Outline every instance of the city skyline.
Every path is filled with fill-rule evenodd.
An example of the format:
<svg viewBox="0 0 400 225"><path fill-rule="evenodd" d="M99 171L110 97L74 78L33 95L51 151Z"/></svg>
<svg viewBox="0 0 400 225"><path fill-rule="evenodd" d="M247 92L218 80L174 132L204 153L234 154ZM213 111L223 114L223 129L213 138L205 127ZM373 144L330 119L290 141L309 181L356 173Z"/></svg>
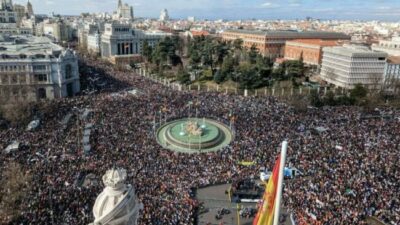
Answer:
<svg viewBox="0 0 400 225"><path fill-rule="evenodd" d="M368 20L399 21L398 16L400 13L400 2L395 0L370 0L368 1L356 0L350 2L343 0L333 0L328 2L316 0L251 0L247 1L241 0L223 0L219 1L205 0L194 0L190 1L178 0L126 0L122 2L132 5L135 11L135 17L139 17L158 18L160 11L164 8L168 8L171 18L179 19L194 16L200 19L226 19L230 20L243 19L301 19L306 17L310 17L323 19L354 20ZM53 12L57 14L70 15L78 15L84 12L112 12L116 10L117 0L106 0L102 1L90 0L30 0L34 7L36 12L40 14L49 14ZM27 0L14 0L14 3L25 4Z"/></svg>

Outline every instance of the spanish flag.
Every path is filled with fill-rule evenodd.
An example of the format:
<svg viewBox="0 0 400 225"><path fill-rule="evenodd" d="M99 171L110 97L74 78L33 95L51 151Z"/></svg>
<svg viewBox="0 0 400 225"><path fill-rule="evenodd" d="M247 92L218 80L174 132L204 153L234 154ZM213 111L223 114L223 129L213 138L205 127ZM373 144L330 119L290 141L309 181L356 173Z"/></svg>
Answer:
<svg viewBox="0 0 400 225"><path fill-rule="evenodd" d="M276 161L276 162L271 176L266 187L264 195L259 207L259 210L253 222L253 225L272 225L273 221L274 212L275 204L275 199L277 191L278 181L279 175L280 159L280 155Z"/></svg>

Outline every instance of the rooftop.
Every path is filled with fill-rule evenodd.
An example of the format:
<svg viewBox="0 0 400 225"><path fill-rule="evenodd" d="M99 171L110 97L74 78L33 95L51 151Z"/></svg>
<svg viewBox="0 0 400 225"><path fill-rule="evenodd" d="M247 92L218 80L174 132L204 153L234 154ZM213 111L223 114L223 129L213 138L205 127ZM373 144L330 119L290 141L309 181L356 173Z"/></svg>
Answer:
<svg viewBox="0 0 400 225"><path fill-rule="evenodd" d="M391 64L400 64L400 56L390 56L387 58L387 62Z"/></svg>
<svg viewBox="0 0 400 225"><path fill-rule="evenodd" d="M29 56L30 55L36 55L40 54L45 55L52 55L56 52L61 52L64 48L54 43L47 37L25 36L0 36L0 55L21 55L21 54Z"/></svg>
<svg viewBox="0 0 400 225"><path fill-rule="evenodd" d="M287 44L292 43L299 43L312 45L325 46L335 46L339 45L338 42L338 41L329 40L315 39L297 39L287 42Z"/></svg>
<svg viewBox="0 0 400 225"><path fill-rule="evenodd" d="M376 51L371 50L367 47L366 46L354 45L349 45L347 44L343 46L328 47L324 48L323 52L327 52L334 53L340 55L344 55L352 57L352 56L356 56L375 57L382 57L386 58L388 55L387 53Z"/></svg>
<svg viewBox="0 0 400 225"><path fill-rule="evenodd" d="M242 30L239 29L235 30L226 30L225 32L241 33L246 34L260 35L272 37L283 37L304 38L311 38L316 39L321 38L325 38L330 37L328 38L345 39L350 39L350 36L346 35L346 34L334 32L314 31L307 31L285 30L269 30L265 31L257 30Z"/></svg>

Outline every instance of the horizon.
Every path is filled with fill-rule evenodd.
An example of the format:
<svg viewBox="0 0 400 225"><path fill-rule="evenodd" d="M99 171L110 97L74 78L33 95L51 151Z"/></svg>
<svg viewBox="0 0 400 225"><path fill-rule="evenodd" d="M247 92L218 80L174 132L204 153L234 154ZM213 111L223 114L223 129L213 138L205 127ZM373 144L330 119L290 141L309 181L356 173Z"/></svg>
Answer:
<svg viewBox="0 0 400 225"><path fill-rule="evenodd" d="M162 1L154 0L123 0L122 2L133 6L135 18L158 18L162 9L167 9L171 19L185 19L192 16L199 20L218 20L220 19L233 21L238 20L302 20L308 17L321 20L358 21L400 22L400 1L390 0L369 0L367 1L357 0L350 2L343 0L333 0L329 2L322 2L318 0L285 0L281 1L275 0L252 0L248 1L240 0L223 0L219 1L205 0L194 0L190 1L178 0L166 0ZM100 2L95 0L31 0L35 14L44 14L48 15L54 12L55 14L77 16L83 13L99 13L106 12L111 13L116 10L117 6L118 0L105 0ZM13 4L26 4L27 0L14 0ZM82 10L82 4L85 4L87 10ZM340 11L341 15L337 15Z"/></svg>

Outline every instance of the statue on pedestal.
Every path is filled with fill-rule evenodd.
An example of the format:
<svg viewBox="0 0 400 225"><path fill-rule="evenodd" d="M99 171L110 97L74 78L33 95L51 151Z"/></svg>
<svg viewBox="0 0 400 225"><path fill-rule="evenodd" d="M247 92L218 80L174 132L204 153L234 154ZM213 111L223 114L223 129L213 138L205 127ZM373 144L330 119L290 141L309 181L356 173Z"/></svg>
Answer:
<svg viewBox="0 0 400 225"><path fill-rule="evenodd" d="M136 225L139 214L139 210L143 207L138 201L135 195L134 188L129 184L125 183L127 176L126 169L112 169L107 171L105 175L102 177L105 187L102 193L97 198L93 208L93 213L96 221L88 225Z"/></svg>

